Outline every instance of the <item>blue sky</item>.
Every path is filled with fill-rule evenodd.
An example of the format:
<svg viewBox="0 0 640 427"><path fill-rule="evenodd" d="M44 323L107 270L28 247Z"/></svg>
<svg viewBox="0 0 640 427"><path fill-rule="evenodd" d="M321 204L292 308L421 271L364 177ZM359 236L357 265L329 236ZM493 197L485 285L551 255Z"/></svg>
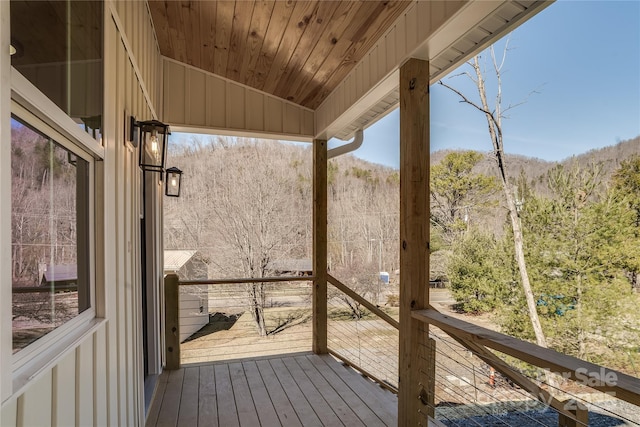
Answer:
<svg viewBox="0 0 640 427"><path fill-rule="evenodd" d="M628 1L557 1L510 34L509 49L503 71L503 105L525 103L511 110L503 123L505 151L550 160L559 160L597 148L607 146L640 135L640 0ZM436 84L431 91L431 151L460 148L490 151L491 145L484 116L468 105L460 104L457 95ZM364 145L353 154L366 160L394 167L399 166L399 114L396 110L366 130ZM476 95L475 88L465 76L445 78L447 83L470 95ZM496 44L496 54L502 54L504 44L503 40ZM459 74L460 68L449 75Z"/></svg>

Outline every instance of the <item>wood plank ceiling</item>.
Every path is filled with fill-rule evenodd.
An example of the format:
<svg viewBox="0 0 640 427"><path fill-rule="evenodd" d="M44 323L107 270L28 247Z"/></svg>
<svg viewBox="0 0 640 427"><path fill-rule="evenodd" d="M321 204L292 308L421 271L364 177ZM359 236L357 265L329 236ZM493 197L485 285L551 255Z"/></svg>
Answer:
<svg viewBox="0 0 640 427"><path fill-rule="evenodd" d="M398 0L380 1L305 1L283 0L252 1L248 0L228 1L198 1L148 0L162 55L216 74L315 110L411 2Z"/></svg>

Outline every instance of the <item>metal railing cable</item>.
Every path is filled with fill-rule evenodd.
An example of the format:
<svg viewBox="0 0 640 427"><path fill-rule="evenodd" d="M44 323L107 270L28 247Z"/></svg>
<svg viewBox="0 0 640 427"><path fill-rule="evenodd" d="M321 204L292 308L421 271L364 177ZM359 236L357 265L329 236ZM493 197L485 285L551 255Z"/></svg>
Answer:
<svg viewBox="0 0 640 427"><path fill-rule="evenodd" d="M550 384L539 377L529 374L527 370L522 369L512 366L512 369L516 370L527 377L531 380L538 383L543 384L549 389L553 389L562 394L570 397L576 401L611 415L617 417L626 422L632 423L636 425L640 425L640 420L636 419L632 419L624 415L607 408L593 401L589 401L566 389L554 384ZM455 341L438 335L436 339L446 345L448 349L461 356L459 350L455 348L461 346ZM512 390L524 396L532 397L519 387ZM477 355L472 350L464 349L475 355ZM555 412L555 409L547 405L546 406ZM584 425L581 421L577 420L575 421ZM500 357L501 352L495 354ZM504 356L501 358L506 361ZM603 394L603 392L597 392Z"/></svg>
<svg viewBox="0 0 640 427"><path fill-rule="evenodd" d="M454 341L447 341L444 337L438 336L434 336L435 339L441 342L446 345L448 349L464 359L466 359L465 355L461 354L459 350L454 346L461 346ZM533 399L530 393L527 392L521 388L514 384L515 387L511 389L511 390L524 397L528 399ZM475 365L465 365L459 360L455 360L450 357L440 350L436 350L436 351L449 358L455 362L466 367L469 370L473 371ZM506 395L501 388L496 387L495 390L503 395L507 396ZM477 356L472 350L464 349L472 355ZM553 410L554 409L545 404L546 408L547 407Z"/></svg>
<svg viewBox="0 0 640 427"><path fill-rule="evenodd" d="M330 352L393 392L397 392L399 335L398 328L398 322L377 306L342 283L336 278L329 276L330 298L328 309L328 342Z"/></svg>
<svg viewBox="0 0 640 427"><path fill-rule="evenodd" d="M511 405L511 409L507 412L512 412L520 414L523 417L536 424L547 427L551 427L549 425L537 420L530 415L525 411L518 409L515 405ZM464 378L459 379L475 389L501 403L505 402L501 400L495 399L495 397L486 391L479 388L474 384L472 384L469 380ZM436 361L436 366L452 375L456 376L456 372L455 372L440 362ZM479 408L483 408L483 405L474 404L474 406ZM445 354L436 350L440 355L446 357ZM493 415L486 409L483 410L488 414ZM465 391L465 396L468 395Z"/></svg>

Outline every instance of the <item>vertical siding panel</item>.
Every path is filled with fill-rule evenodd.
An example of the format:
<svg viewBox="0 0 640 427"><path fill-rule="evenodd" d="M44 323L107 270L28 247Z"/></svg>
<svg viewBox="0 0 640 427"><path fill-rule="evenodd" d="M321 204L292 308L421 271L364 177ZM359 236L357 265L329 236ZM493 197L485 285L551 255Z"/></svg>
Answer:
<svg viewBox="0 0 640 427"><path fill-rule="evenodd" d="M432 7L435 2L420 2L420 0L417 4L417 21L420 25L417 25L417 34L418 40L423 40L431 33L430 16Z"/></svg>
<svg viewBox="0 0 640 427"><path fill-rule="evenodd" d="M3 404L2 408L0 410L0 425L4 427L11 427L16 426L17 421L16 417L17 413L17 402L15 399L11 399L11 400Z"/></svg>
<svg viewBox="0 0 640 427"><path fill-rule="evenodd" d="M396 42L395 51L394 66L405 56L407 51L406 40L406 15L402 15L401 19L396 23L393 30L396 34ZM394 67L388 67L389 70Z"/></svg>
<svg viewBox="0 0 640 427"><path fill-rule="evenodd" d="M298 114L299 110L290 104L286 103L284 105L284 127L283 131L286 133L298 133L300 128L300 115Z"/></svg>
<svg viewBox="0 0 640 427"><path fill-rule="evenodd" d="M364 80L363 83L363 87L358 96L364 95L371 85L371 82L374 82L378 80L379 70L381 68L379 62L379 47L375 46L374 48L368 56L368 67L363 75Z"/></svg>
<svg viewBox="0 0 640 427"><path fill-rule="evenodd" d="M338 85L335 91L335 94L333 102L335 110L338 111L344 111L344 94L343 87L342 83Z"/></svg>
<svg viewBox="0 0 640 427"><path fill-rule="evenodd" d="M94 424L98 426L107 426L107 373L108 371L106 355L107 352L105 328L103 327L96 331L94 341L94 404L95 408L94 415Z"/></svg>
<svg viewBox="0 0 640 427"><path fill-rule="evenodd" d="M418 5L414 2L410 7L408 11L406 11L404 20L406 28L405 32L406 36L406 53L413 51L417 46L419 40L417 36L418 28L417 14Z"/></svg>
<svg viewBox="0 0 640 427"><path fill-rule="evenodd" d="M67 426L75 425L76 391L76 365L75 352L71 352L65 356L53 370L53 403L52 426Z"/></svg>
<svg viewBox="0 0 640 427"><path fill-rule="evenodd" d="M430 18L431 28L436 28L440 26L443 22L445 18L446 14L446 2L433 2L431 9Z"/></svg>
<svg viewBox="0 0 640 427"><path fill-rule="evenodd" d="M189 76L188 80L190 85L188 94L190 103L190 117L188 123L203 126L207 123L205 118L206 108L205 74L194 69L188 69Z"/></svg>
<svg viewBox="0 0 640 427"><path fill-rule="evenodd" d="M141 29L144 35L143 42L143 53L144 57L143 66L143 75L142 77L145 82L149 91L152 87L153 82L150 79L149 70L150 70L152 54L152 47L150 41L151 22L147 11L146 2L141 2L144 13L144 21L146 25Z"/></svg>
<svg viewBox="0 0 640 427"><path fill-rule="evenodd" d="M185 116L184 112L185 108L185 103L183 89L184 87L185 71L184 67L172 62L166 61L165 73L167 73L167 77L164 82L164 93L165 99L164 103L165 109L164 116L166 121L177 123L185 123Z"/></svg>
<svg viewBox="0 0 640 427"><path fill-rule="evenodd" d="M205 94L205 126L212 126L213 120L214 119L213 115L214 103L217 101L214 101L213 77L210 75L205 75L205 86L204 90Z"/></svg>
<svg viewBox="0 0 640 427"><path fill-rule="evenodd" d="M191 79L190 81L191 73L191 69L183 66L184 80L182 81L181 94L180 96L184 99L183 103L184 107L184 121L181 123L191 123L191 101L190 97Z"/></svg>
<svg viewBox="0 0 640 427"><path fill-rule="evenodd" d="M365 86L363 81L365 72L366 69L368 74L368 69L367 69L361 64L359 64L356 68L356 93L357 97L358 97L362 96L364 89Z"/></svg>
<svg viewBox="0 0 640 427"><path fill-rule="evenodd" d="M93 345L93 339L87 339L76 349L76 389L77 393L76 414L76 424L82 426L93 425Z"/></svg>
<svg viewBox="0 0 640 427"><path fill-rule="evenodd" d="M265 129L270 132L282 132L283 126L283 103L276 99L271 97L265 97Z"/></svg>
<svg viewBox="0 0 640 427"><path fill-rule="evenodd" d="M303 124L301 132L302 134L307 135L315 136L314 121L314 114L312 111L304 110L303 113Z"/></svg>
<svg viewBox="0 0 640 427"><path fill-rule="evenodd" d="M116 226L114 235L107 238L116 240L112 243L116 249L115 260L115 282L110 285L115 287L115 305L116 309L112 320L114 324L113 332L116 336L116 356L117 384L112 384L111 387L117 387L118 393L118 425L126 425L126 410L127 406L126 385L126 380L123 376L124 367L124 349L122 345L122 340L125 326L122 321L124 306L122 291L122 261L124 254L118 250L119 234L121 229L122 213L119 208L122 204L122 171L121 156L122 144L117 139L113 160L117 172L115 179L115 203L112 207ZM118 75L124 77L125 91L125 103L129 112L141 120L134 106L135 98L134 91L136 87L132 83L132 67L123 44L120 44Z"/></svg>
<svg viewBox="0 0 640 427"><path fill-rule="evenodd" d="M386 61L387 53L387 43L386 38L381 39L377 45L377 60L375 74L371 74L372 78L371 82L377 82L380 76L384 74L384 70L387 70L387 65Z"/></svg>
<svg viewBox="0 0 640 427"><path fill-rule="evenodd" d="M227 85L228 95L227 101L229 117L228 126L235 129L243 129L245 125L245 88L230 83Z"/></svg>
<svg viewBox="0 0 640 427"><path fill-rule="evenodd" d="M386 50L386 61L384 69L391 69L395 64L395 59L396 37L395 26L387 35L385 38Z"/></svg>
<svg viewBox="0 0 640 427"><path fill-rule="evenodd" d="M124 270L126 309L125 313L126 321L125 325L126 335L126 351L127 389L128 401L130 402L129 421L129 425L134 425L134 417L137 412L136 408L137 396L135 387L136 383L134 373L134 356L135 348L133 338L134 331L133 316L133 278L131 273L132 261L130 256L125 256L123 268ZM129 179L131 166L129 149L123 148L123 165L122 174L127 178L126 182L130 185L125 185L123 203L123 215L124 219L123 228L123 238L118 249L124 253L129 254L128 245L131 233L131 223L132 219L130 215L131 191L131 180ZM141 101L144 99L140 90L138 93ZM145 110L148 118L149 111L145 105Z"/></svg>
<svg viewBox="0 0 640 427"><path fill-rule="evenodd" d="M214 76L209 75L207 78L207 97L211 104L211 108L208 112L208 122L214 127L227 127L226 112L226 99L227 95L226 90L226 84L223 80L215 78Z"/></svg>
<svg viewBox="0 0 640 427"><path fill-rule="evenodd" d="M133 16L135 4L136 2L129 1L125 1L125 15L124 30L126 35L129 40L131 39L133 34L132 29ZM133 44L132 47L133 49Z"/></svg>
<svg viewBox="0 0 640 427"><path fill-rule="evenodd" d="M18 398L17 407L17 427L46 426L50 425L52 420L52 372L49 371L35 383L31 385L23 395Z"/></svg>
<svg viewBox="0 0 640 427"><path fill-rule="evenodd" d="M252 90L247 90L247 128L254 130L263 130L264 128L265 115L264 112L264 96L260 93L256 91Z"/></svg>

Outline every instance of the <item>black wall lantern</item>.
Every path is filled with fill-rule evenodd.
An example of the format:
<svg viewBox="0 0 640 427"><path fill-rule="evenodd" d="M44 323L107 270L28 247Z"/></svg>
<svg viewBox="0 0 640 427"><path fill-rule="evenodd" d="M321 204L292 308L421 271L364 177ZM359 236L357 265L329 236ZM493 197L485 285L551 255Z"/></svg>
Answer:
<svg viewBox="0 0 640 427"><path fill-rule="evenodd" d="M140 167L146 171L153 171L163 173L165 169L165 165L168 137L170 130L169 126L157 120L143 121L139 122L135 120L135 117L131 117L130 138L133 144L139 146L140 152Z"/></svg>
<svg viewBox="0 0 640 427"><path fill-rule="evenodd" d="M165 196L178 197L180 196L181 185L182 171L176 167L172 167L166 170Z"/></svg>

